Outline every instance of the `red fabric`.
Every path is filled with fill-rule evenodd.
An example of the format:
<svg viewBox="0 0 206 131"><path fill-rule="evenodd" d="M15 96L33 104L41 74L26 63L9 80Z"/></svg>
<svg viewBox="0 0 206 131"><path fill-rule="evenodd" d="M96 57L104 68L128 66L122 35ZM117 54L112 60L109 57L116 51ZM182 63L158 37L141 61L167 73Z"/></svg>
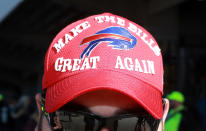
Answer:
<svg viewBox="0 0 206 131"><path fill-rule="evenodd" d="M92 16L82 20L80 20L64 28L53 40L47 52L45 59L45 63L43 81L43 90L47 88L46 97L46 110L49 112L54 112L68 102L80 95L94 90L103 89L115 90L128 96L133 99L156 118L161 119L163 111L162 106L163 82L163 71L162 56L155 54L151 47L157 46L157 43L153 37L144 28L124 18L108 13L98 15ZM122 50L114 49L110 46L108 46L108 42L103 42L97 45L92 51L89 56L80 60L80 56L83 51L88 45L83 40L93 36L97 32L108 27L122 27L128 30L137 39L137 43L135 47L131 49L124 49ZM61 38L65 43L65 34L74 35L70 31L86 21L90 24L88 28L82 31L70 41L58 52L55 50L54 46ZM72 71L73 67L64 71L58 71L55 70L55 62L60 65L64 65L62 61L56 62L58 58L67 59L71 59L71 65L74 64L74 59L78 59L81 61L76 65L83 69ZM114 16L116 23L105 21L101 23L94 18L100 16ZM141 39L137 33L129 29L130 24L134 25L148 36L146 37L141 34ZM144 64L148 64L149 60L154 63L154 73L148 73L148 65L146 66L147 70L144 69ZM124 68L123 70L119 64L116 69L117 62L117 58L121 58ZM125 21L124 27L117 23L118 17ZM143 72L135 69L137 60L140 64ZM150 48L148 43L145 43L144 39L148 41L151 39L155 42ZM99 57L99 61L96 61L96 69L93 61L92 63L92 58L97 56ZM85 64L84 66L84 61L89 61ZM90 67L87 70L86 65ZM83 42L86 44L79 45Z"/></svg>

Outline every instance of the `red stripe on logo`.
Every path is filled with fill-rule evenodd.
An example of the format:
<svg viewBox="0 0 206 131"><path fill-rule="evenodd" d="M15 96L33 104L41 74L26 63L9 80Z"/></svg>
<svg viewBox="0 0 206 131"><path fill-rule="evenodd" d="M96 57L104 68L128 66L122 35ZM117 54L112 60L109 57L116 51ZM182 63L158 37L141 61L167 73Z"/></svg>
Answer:
<svg viewBox="0 0 206 131"><path fill-rule="evenodd" d="M82 45L94 40L106 38L110 38L117 39L125 40L130 42L131 40L131 39L120 35L114 34L98 34L96 35L95 35L85 38L80 45Z"/></svg>

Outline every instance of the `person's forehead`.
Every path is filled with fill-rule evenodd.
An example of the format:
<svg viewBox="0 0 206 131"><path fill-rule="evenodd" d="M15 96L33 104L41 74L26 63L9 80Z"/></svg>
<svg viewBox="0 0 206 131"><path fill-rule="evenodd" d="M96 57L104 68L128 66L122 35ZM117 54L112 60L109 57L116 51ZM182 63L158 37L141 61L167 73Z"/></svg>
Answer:
<svg viewBox="0 0 206 131"><path fill-rule="evenodd" d="M87 107L99 105L103 105L118 106L124 108L137 108L137 104L138 105L132 98L121 93L116 91L111 90L107 90L103 89L101 90L93 91L85 93L86 94L81 95L73 100L72 102L74 102L83 105Z"/></svg>
<svg viewBox="0 0 206 131"><path fill-rule="evenodd" d="M107 116L109 115L121 113L126 111L130 110L134 111L135 109L136 111L143 110L136 102L127 96L122 94L121 93L108 90L98 90L100 91L95 91L82 95L78 97L72 101L67 104L71 107L75 107L77 105L81 106L88 109L89 110L94 113L98 114L102 114Z"/></svg>
<svg viewBox="0 0 206 131"><path fill-rule="evenodd" d="M146 111L142 108L131 108L129 109L121 108L110 106L101 105L93 107L86 107L83 105L73 102L70 102L72 103L69 103L63 107L59 110L58 111L62 112L66 111L64 112L76 112L81 111L91 113L97 115L101 117L108 117L119 116L127 114L130 114L136 116L150 116L147 111Z"/></svg>

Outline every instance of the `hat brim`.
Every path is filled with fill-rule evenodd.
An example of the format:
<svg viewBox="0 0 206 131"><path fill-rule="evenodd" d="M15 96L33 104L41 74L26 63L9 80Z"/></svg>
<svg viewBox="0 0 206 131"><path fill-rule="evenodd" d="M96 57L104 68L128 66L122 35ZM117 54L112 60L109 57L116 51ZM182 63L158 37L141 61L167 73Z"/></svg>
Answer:
<svg viewBox="0 0 206 131"><path fill-rule="evenodd" d="M114 90L128 96L134 100L155 118L157 119L161 119L163 115L162 96L161 92L159 91L154 87L130 75L119 72L108 70L88 70L90 71L86 71L68 77L60 81L49 87L47 87L45 103L45 107L47 112L53 112L57 110L70 101L79 96L88 92L97 90L102 89L107 89Z"/></svg>

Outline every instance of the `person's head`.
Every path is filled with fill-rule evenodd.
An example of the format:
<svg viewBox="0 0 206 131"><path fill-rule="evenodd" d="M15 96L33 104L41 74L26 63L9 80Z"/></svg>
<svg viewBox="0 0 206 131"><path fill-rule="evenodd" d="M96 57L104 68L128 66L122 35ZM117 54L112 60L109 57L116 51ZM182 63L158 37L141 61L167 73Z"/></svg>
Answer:
<svg viewBox="0 0 206 131"><path fill-rule="evenodd" d="M45 98L45 108L46 112L50 113L50 119L54 120L55 128L62 127L66 127L71 130L85 130L93 128L97 130L115 130L119 131L124 130L147 129L152 130L159 127L161 131L168 109L168 102L165 98L165 112L163 118L163 66L161 53L157 43L150 33L140 26L124 18L108 13L98 15L95 15L73 23L63 29L53 40L47 52L45 59L45 64L43 80L43 98ZM78 122L75 128L74 124L75 118ZM68 123L65 124L66 119ZM86 127L83 129L79 128Z"/></svg>
<svg viewBox="0 0 206 131"><path fill-rule="evenodd" d="M182 105L184 104L185 98L183 94L181 92L177 91L172 91L171 93L167 95L168 100L169 98L170 104L170 108L177 108Z"/></svg>

